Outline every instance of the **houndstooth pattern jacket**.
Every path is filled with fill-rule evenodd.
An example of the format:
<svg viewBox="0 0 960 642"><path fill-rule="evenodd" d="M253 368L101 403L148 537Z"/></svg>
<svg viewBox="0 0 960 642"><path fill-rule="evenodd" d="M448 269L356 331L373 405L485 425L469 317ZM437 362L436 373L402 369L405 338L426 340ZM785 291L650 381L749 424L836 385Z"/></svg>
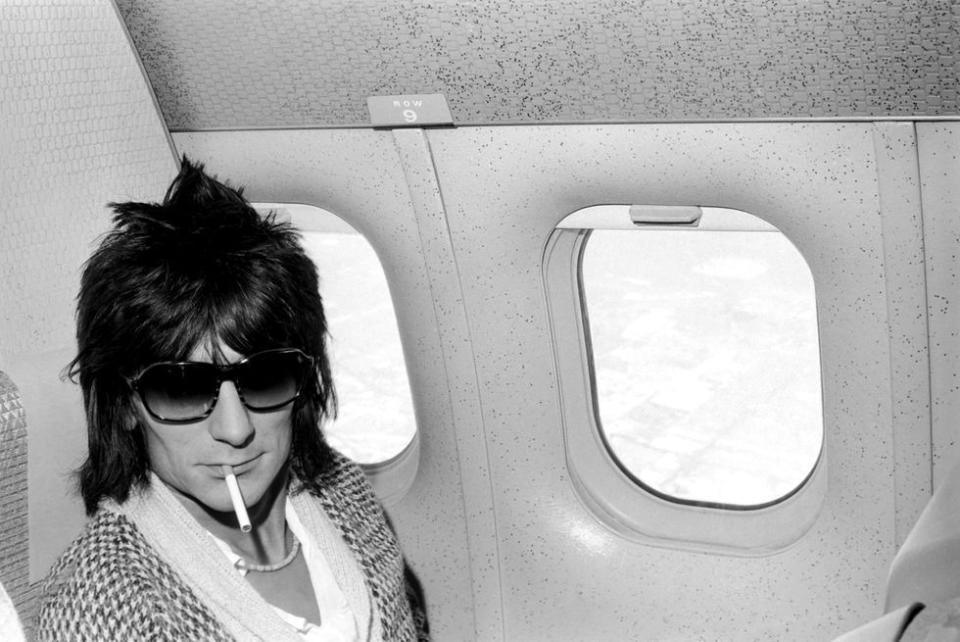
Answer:
<svg viewBox="0 0 960 642"><path fill-rule="evenodd" d="M216 618L168 563L161 559L130 520L111 511L101 510L94 516L81 536L64 552L45 581L37 631L37 641L149 640L153 641L196 640L226 641L232 638ZM332 464L319 480L322 492L315 495L359 562L381 622L385 641L429 640L427 620L417 582L404 564L396 564L401 555L398 543L363 472L347 459L333 452ZM398 568L407 569L401 574L393 571Z"/></svg>

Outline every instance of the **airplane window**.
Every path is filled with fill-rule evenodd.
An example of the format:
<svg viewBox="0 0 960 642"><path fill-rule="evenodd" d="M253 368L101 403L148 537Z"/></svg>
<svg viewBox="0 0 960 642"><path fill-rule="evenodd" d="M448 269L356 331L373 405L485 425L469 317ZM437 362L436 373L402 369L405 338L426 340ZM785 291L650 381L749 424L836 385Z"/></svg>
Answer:
<svg viewBox="0 0 960 642"><path fill-rule="evenodd" d="M592 229L581 258L582 297L592 354L596 414L606 445L623 470L637 482L657 494L678 502L736 507L765 505L787 496L805 481L818 459L822 443L821 381L815 292L811 272L797 249L776 229L740 211L702 209L716 221L751 218L761 230L678 228L623 226L630 229Z"/></svg>
<svg viewBox="0 0 960 642"><path fill-rule="evenodd" d="M256 204L258 211L275 210L282 216L289 216L302 233L304 247L318 269L330 336L329 350L333 375L339 402L338 416L325 426L326 437L332 446L358 463L370 465L386 462L399 455L411 442L416 430L412 400L394 309L383 269L373 248L363 235L330 212L309 206Z"/></svg>

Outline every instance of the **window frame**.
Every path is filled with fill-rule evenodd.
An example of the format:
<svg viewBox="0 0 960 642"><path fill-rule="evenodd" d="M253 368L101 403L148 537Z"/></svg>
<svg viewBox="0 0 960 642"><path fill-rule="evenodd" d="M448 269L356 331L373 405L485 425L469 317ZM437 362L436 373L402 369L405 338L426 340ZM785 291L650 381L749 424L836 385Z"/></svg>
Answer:
<svg viewBox="0 0 960 642"><path fill-rule="evenodd" d="M797 541L814 523L827 495L827 462L826 433L818 457L807 477L794 491L773 502L752 506L723 505L672 498L653 490L625 471L606 443L599 420L587 315L583 307L583 288L580 265L590 229L635 228L635 224L627 218L610 217L610 206L593 206L569 214L556 227L546 243L543 264L543 276L559 384L565 452L571 482L580 499L602 523L626 538L649 544L743 556L760 556L775 553ZM711 217L686 226L700 229L775 230L753 214L749 219L733 215ZM676 229L677 225L650 225L649 229Z"/></svg>

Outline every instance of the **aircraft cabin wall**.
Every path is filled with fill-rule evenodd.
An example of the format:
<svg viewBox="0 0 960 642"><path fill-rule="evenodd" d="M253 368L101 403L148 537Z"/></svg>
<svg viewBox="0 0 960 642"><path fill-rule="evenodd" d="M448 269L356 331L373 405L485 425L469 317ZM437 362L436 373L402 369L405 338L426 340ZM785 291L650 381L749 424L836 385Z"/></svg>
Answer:
<svg viewBox="0 0 960 642"><path fill-rule="evenodd" d="M879 10L846 3L782 3L777 13L762 4L716 3L693 14L680 3L596 3L597 21L577 28L584 6L560 3L553 23L541 8L520 20L521 3L439 4L440 21L420 7L383 5L366 24L353 3L294 3L263 21L260 3L202 3L193 15L175 4L89 1L72 5L0 6L15 38L0 42L0 96L15 118L0 125L4 192L0 305L0 402L21 401L30 451L14 472L29 491L29 574L19 548L17 581L25 596L84 522L68 476L83 449L78 391L56 377L72 356L73 309L79 265L108 223L103 200L158 200L184 152L246 190L252 202L309 204L340 216L370 241L382 265L394 303L416 416L417 436L401 457L369 470L424 588L436 639L524 640L555 639L828 639L882 613L888 564L938 481L960 454L954 418L960 414L956 244L960 234L960 133L953 59L938 58L956 30L954 3L887 3ZM558 226L574 212L598 205L732 208L780 229L806 262L815 286L822 396L823 448L804 484L781 500L749 509L665 500L624 473L604 445L596 407L589 328L581 309L578 263L583 235ZM436 87L440 81L456 117L456 128L372 129L365 121L364 96ZM795 62L807 56L825 66L810 76ZM315 34L342 20L349 38ZM453 66L458 48L476 53L465 68ZM623 39L607 43L604 29L625 24ZM357 93L353 70L358 78L380 78ZM370 41L396 56L370 56ZM526 48L524 29L543 39ZM742 62L723 72L724 54ZM565 58L577 74L548 62ZM491 68L521 66L511 77Z"/></svg>
<svg viewBox="0 0 960 642"><path fill-rule="evenodd" d="M913 123L768 123L458 128L454 130L213 132L173 134L178 150L207 161L213 170L244 182L253 200L309 203L338 214L364 232L377 250L390 281L411 373L427 387L415 391L421 451L416 481L405 496L389 507L443 631L476 631L480 639L593 639L637 635L652 639L827 639L877 614L889 561L930 491L926 332L920 184L930 185L932 176L921 177L917 161L946 151L918 144ZM711 204L754 213L776 226L797 246L813 273L816 288L823 377L824 453L807 485L784 502L752 513L673 505L654 498L630 498L639 508L613 518L590 498L591 470L574 470L570 445L579 433L598 430L582 399L563 396L590 385L570 385L563 377L589 377L585 368L569 367L559 355L579 352L578 346L558 341L558 320L545 249L556 226L570 212L598 203ZM760 533L750 548L690 536L691 531ZM957 145L955 126L920 123L924 139ZM667 525L651 523L646 513L669 518ZM472 611L474 622L446 618Z"/></svg>

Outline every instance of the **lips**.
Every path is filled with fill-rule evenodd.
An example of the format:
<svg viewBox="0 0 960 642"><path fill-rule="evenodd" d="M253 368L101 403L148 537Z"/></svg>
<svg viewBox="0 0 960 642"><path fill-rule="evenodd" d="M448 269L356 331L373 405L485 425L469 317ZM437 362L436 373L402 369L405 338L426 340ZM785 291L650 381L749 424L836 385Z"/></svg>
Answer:
<svg viewBox="0 0 960 642"><path fill-rule="evenodd" d="M235 475L239 476L253 468L256 464L261 455L258 455L254 457L238 463L212 464L207 466L215 471L215 475L222 478L223 476L222 465L230 465L233 469Z"/></svg>

